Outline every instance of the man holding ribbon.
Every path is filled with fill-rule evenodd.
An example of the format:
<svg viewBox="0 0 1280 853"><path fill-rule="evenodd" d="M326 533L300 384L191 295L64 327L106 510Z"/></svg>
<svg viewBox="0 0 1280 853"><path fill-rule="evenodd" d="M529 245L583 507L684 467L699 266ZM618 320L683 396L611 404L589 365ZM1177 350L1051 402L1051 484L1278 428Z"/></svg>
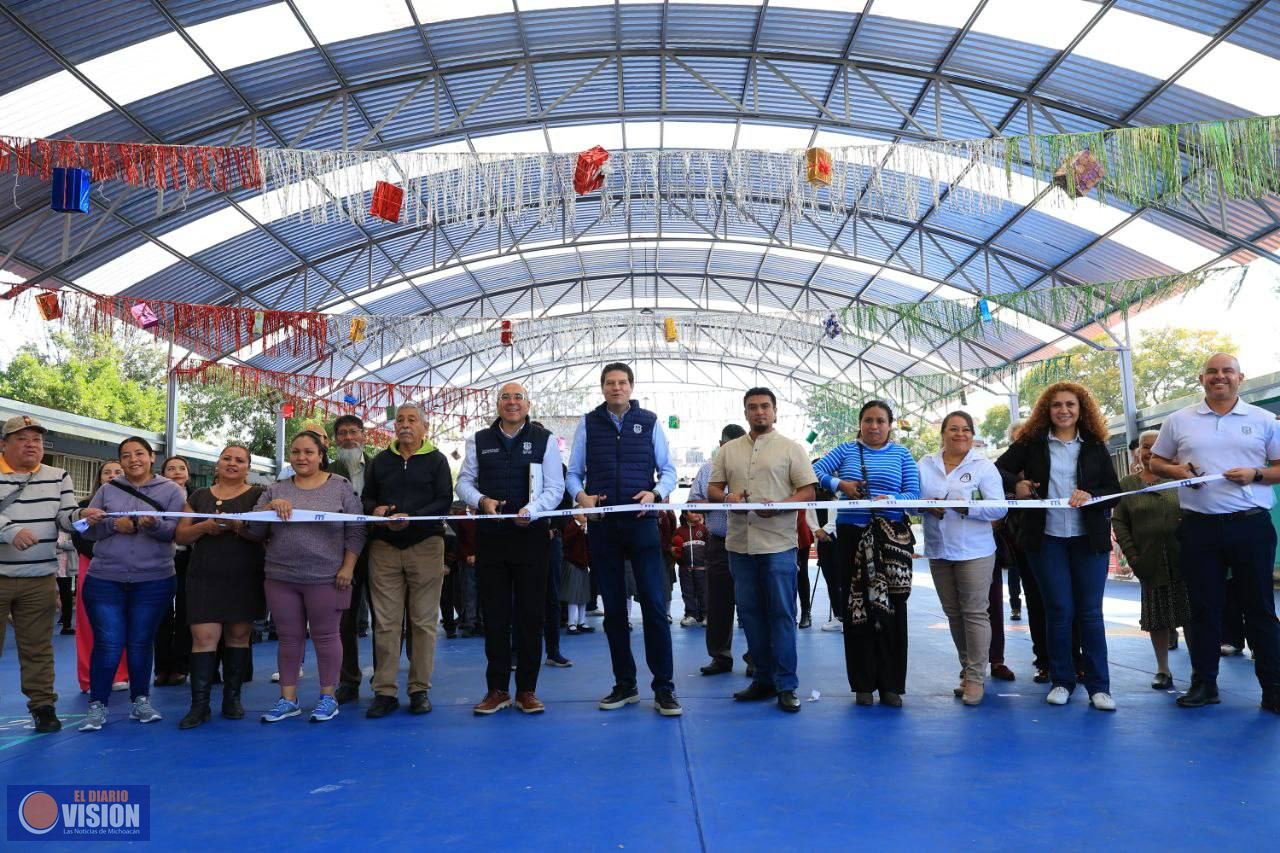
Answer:
<svg viewBox="0 0 1280 853"><path fill-rule="evenodd" d="M1178 706L1195 708L1220 702L1217 685L1224 596L1229 571L1245 614L1249 643L1254 648L1256 676L1262 688L1261 708L1280 714L1280 628L1277 624L1272 577L1278 539L1268 513L1274 502L1273 484L1280 483L1280 424L1270 412L1241 400L1238 389L1244 378L1236 357L1221 352L1207 359L1199 378L1205 392L1204 400L1173 413L1164 423L1152 451L1150 466L1156 475L1182 480L1208 474L1222 474L1223 480L1178 488L1183 515L1178 530L1182 569L1191 605L1191 629L1188 644L1194 672L1191 689L1177 700Z"/></svg>
<svg viewBox="0 0 1280 853"><path fill-rule="evenodd" d="M457 495L477 510L481 516L513 513L518 518L481 522L476 541L476 565L480 597L485 613L485 638L487 694L473 709L476 715L489 715L512 705L509 692L513 606L517 633L516 706L524 713L541 713L545 707L535 694L540 665L549 546L548 521L533 516L557 508L564 495L563 469L557 443L549 431L529 421L530 399L522 385L509 382L498 391L498 419L467 440L465 458L457 486Z"/></svg>
<svg viewBox="0 0 1280 853"><path fill-rule="evenodd" d="M683 712L674 694L672 648L665 589L666 574L660 549L657 520L653 512L630 511L600 514L588 513L591 524L588 540L592 567L596 572L605 607L605 625L616 683L612 691L598 703L602 710L614 710L639 701L636 669L628 633L624 557L631 561L641 608L647 661L651 671L656 710L664 716L678 716ZM582 417L576 429L567 476L568 488L580 507L591 509L613 505L664 503L676 486L677 470L671 461L666 438L656 415L631 400L634 376L628 364L612 363L603 368L600 383L605 402Z"/></svg>

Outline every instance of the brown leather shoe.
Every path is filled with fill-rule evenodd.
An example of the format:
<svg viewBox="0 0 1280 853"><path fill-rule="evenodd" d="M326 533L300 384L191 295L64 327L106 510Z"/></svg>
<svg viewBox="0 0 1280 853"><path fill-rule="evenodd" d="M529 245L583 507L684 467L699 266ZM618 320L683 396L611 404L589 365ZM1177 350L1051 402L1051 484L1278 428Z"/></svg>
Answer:
<svg viewBox="0 0 1280 853"><path fill-rule="evenodd" d="M999 680L1012 681L1016 680L1016 676L1010 668L1002 662L998 664L993 664L991 668L992 677Z"/></svg>
<svg viewBox="0 0 1280 853"><path fill-rule="evenodd" d="M511 705L510 695L507 691L499 690L490 690L481 702L473 707L473 712L478 715L490 715Z"/></svg>
<svg viewBox="0 0 1280 853"><path fill-rule="evenodd" d="M515 700L516 707L523 713L529 714L540 713L545 710L545 705L538 698L533 691L518 691Z"/></svg>

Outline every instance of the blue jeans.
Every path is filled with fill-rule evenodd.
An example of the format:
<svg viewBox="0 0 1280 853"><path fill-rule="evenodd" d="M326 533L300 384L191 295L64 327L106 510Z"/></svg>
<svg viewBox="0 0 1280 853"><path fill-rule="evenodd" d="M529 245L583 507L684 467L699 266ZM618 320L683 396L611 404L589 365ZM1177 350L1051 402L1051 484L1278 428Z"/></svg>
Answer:
<svg viewBox="0 0 1280 853"><path fill-rule="evenodd" d="M729 559L738 611L745 632L757 683L781 691L793 691L798 687L796 638L797 552L793 549L771 554L743 554L729 551Z"/></svg>
<svg viewBox="0 0 1280 853"><path fill-rule="evenodd" d="M1092 551L1087 536L1065 538L1045 535L1040 550L1027 552L1041 590L1047 615L1047 635L1050 675L1054 686L1062 686L1072 693L1077 683L1076 670L1072 654L1072 621L1079 623L1084 683L1090 695L1099 692L1110 692L1106 639L1102 613L1102 603L1108 571L1109 553Z"/></svg>
<svg viewBox="0 0 1280 853"><path fill-rule="evenodd" d="M635 579L638 600L642 610L646 659L652 675L653 691L673 690L673 656L668 614L666 569L661 555L657 520L654 516L638 517L630 514L614 513L591 522L588 531L588 544L592 570L596 573L605 611L604 627L610 650L613 670L617 686L628 688L636 686L637 674L627 623L624 557L630 559Z"/></svg>
<svg viewBox="0 0 1280 853"><path fill-rule="evenodd" d="M161 620L172 603L176 588L176 577L130 583L108 580L88 574L81 597L95 638L90 663L90 700L106 703L110 696L113 677L122 653L127 649L127 659L131 699L147 695L153 660L153 644Z"/></svg>

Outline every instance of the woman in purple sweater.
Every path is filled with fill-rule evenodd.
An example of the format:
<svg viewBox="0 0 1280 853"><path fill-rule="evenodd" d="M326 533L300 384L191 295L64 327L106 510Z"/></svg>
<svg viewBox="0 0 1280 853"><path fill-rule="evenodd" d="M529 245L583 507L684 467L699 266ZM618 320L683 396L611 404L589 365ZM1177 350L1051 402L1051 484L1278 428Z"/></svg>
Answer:
<svg viewBox="0 0 1280 853"><path fill-rule="evenodd" d="M130 718L146 724L162 718L150 704L147 689L153 662L153 646L159 623L175 595L174 534L179 520L148 515L125 515L105 518L87 528L83 537L95 543L82 595L83 603L93 630L94 644L90 662L90 706L80 731L97 731L104 725L113 677L122 653L126 648L132 704ZM89 504L108 513L179 512L185 503L185 491L177 484L152 472L156 456L145 438L130 437L119 444L118 455L125 474L101 486Z"/></svg>
<svg viewBox="0 0 1280 853"><path fill-rule="evenodd" d="M339 713L334 694L343 657L338 625L343 611L351 605L351 586L355 564L366 539L364 523L278 523L253 522L246 535L266 538L265 587L267 602L277 629L281 698L261 719L273 723L302 713L297 700L297 683L308 623L318 662L321 696L310 716L312 722L328 721ZM256 510L270 509L287 522L295 511L359 514L363 511L348 480L328 473L328 462L322 437L310 430L301 432L290 445L289 460L295 475L268 487L257 502Z"/></svg>

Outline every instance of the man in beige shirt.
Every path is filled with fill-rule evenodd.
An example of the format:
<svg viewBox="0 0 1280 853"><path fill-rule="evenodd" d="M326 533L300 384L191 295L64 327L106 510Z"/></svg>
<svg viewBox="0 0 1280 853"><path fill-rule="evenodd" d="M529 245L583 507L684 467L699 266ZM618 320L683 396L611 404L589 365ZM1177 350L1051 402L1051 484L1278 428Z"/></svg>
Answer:
<svg viewBox="0 0 1280 853"><path fill-rule="evenodd" d="M781 710L799 712L796 640L797 550L797 516L795 510L771 509L730 513L726 542L739 615L742 621L755 674L751 686L734 694L735 701L765 700L776 695ZM749 433L724 445L714 459L708 491L710 501L728 503L794 503L814 500L816 477L801 446L774 431L777 414L775 394L767 388L751 388L743 398Z"/></svg>

